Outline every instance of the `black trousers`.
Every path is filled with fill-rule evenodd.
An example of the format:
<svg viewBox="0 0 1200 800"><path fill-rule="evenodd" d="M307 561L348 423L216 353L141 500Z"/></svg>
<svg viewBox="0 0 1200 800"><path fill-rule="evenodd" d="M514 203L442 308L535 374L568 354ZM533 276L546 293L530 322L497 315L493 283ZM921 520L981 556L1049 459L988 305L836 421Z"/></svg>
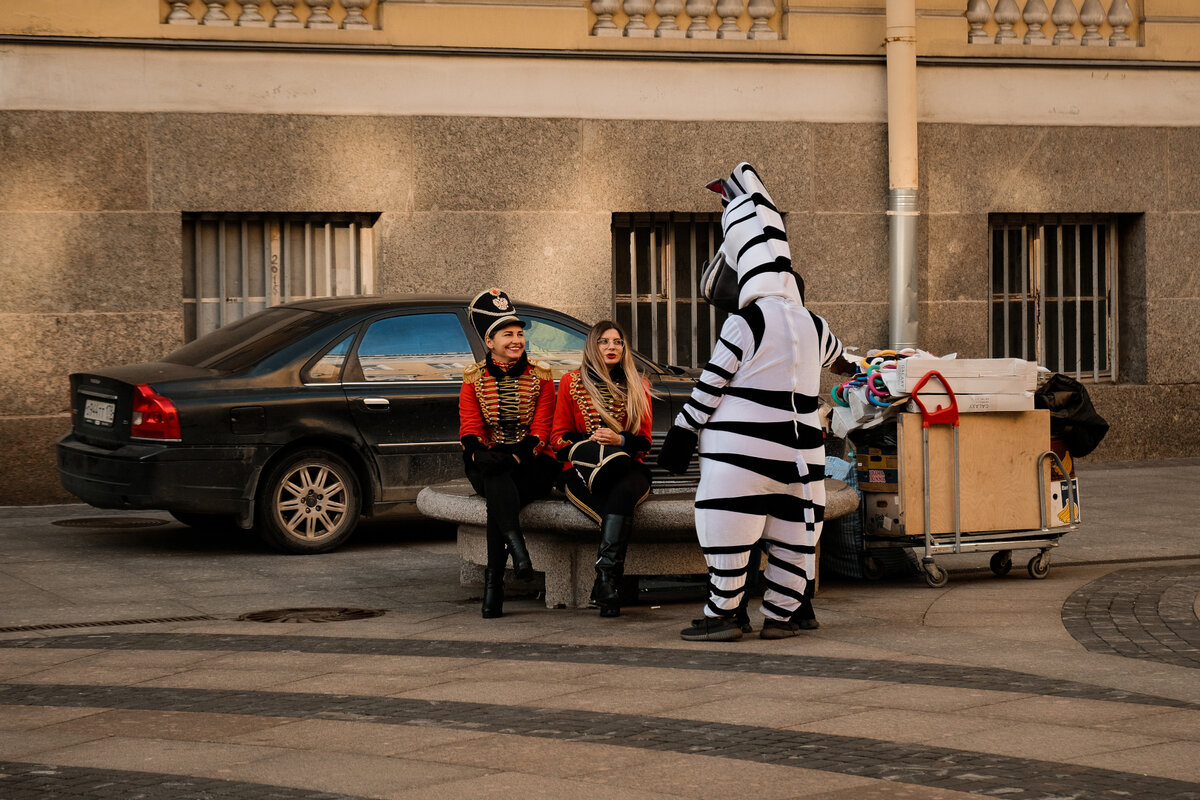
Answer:
<svg viewBox="0 0 1200 800"><path fill-rule="evenodd" d="M536 456L532 459L514 464L512 468L498 473L486 474L472 463L466 465L466 475L474 490L487 501L489 529L494 528L498 531L510 531L519 530L519 512L523 506L548 494L561 467L557 462L545 456Z"/></svg>
<svg viewBox="0 0 1200 800"><path fill-rule="evenodd" d="M636 507L648 496L651 482L650 470L644 464L631 460L630 469L609 479L605 476L594 485L594 492L589 490L573 469L566 472L565 487L569 500L600 524L606 515L632 516Z"/></svg>

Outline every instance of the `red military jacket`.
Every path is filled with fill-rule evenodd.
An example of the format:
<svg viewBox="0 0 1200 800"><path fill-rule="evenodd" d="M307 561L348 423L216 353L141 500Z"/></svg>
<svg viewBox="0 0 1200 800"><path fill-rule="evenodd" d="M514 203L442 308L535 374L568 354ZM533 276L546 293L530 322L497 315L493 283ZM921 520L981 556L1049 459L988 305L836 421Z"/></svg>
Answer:
<svg viewBox="0 0 1200 800"><path fill-rule="evenodd" d="M579 370L573 370L563 375L559 384L550 443L551 448L556 452L591 434L604 424L600 415L580 379ZM642 460L643 452L650 447L652 427L651 415L647 414L636 432L626 433L627 446L632 445L639 451L633 454L638 461ZM628 419L624 402L613 402L612 407L605 409L623 423ZM649 383L642 379L648 402L650 398ZM644 440L645 443L629 442L630 435ZM636 444L644 444L644 449L637 448Z"/></svg>
<svg viewBox="0 0 1200 800"><path fill-rule="evenodd" d="M535 452L545 452L552 455L547 448L552 426L555 404L555 395L553 377L549 367L543 364L528 364L521 374L498 379L485 360L465 369L459 400L460 440L473 435L487 448L503 445L518 445L527 436L537 437ZM518 423L515 429L507 432L499 426L502 406L507 409L515 406Z"/></svg>

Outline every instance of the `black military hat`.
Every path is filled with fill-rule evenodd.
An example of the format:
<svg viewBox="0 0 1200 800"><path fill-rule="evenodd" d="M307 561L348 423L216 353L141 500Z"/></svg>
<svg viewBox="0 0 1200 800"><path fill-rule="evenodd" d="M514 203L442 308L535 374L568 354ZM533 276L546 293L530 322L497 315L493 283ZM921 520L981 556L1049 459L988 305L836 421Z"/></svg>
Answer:
<svg viewBox="0 0 1200 800"><path fill-rule="evenodd" d="M517 325L524 328L526 324L519 317L507 294L499 289L493 288L479 293L469 304L468 315L482 339L486 340L498 329L512 325Z"/></svg>

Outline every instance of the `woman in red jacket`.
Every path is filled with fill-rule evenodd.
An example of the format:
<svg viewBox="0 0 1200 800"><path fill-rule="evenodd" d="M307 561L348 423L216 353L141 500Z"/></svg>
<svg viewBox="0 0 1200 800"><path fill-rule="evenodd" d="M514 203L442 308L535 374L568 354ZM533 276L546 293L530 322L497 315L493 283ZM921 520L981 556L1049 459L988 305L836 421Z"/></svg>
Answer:
<svg viewBox="0 0 1200 800"><path fill-rule="evenodd" d="M648 381L638 372L630 350L626 347L624 333L618 324L605 319L592 327L585 341L581 368L564 374L559 383L551 445L559 459L565 462L565 488L569 499L600 525L601 535L591 600L601 608L601 616L620 616L618 589L624 570L625 554L632 531L633 510L649 495L650 471L642 462L643 454L650 449L652 421L651 398Z"/></svg>
<svg viewBox="0 0 1200 800"><path fill-rule="evenodd" d="M503 575L510 553L518 579L531 580L534 571L518 519L521 507L548 493L560 469L547 450L554 410L554 385L549 366L529 364L525 349L524 326L505 293L495 288L478 294L467 311L488 350L484 360L466 369L459 399L460 435L467 477L477 493L487 500L487 559L482 615L485 619L503 616Z"/></svg>

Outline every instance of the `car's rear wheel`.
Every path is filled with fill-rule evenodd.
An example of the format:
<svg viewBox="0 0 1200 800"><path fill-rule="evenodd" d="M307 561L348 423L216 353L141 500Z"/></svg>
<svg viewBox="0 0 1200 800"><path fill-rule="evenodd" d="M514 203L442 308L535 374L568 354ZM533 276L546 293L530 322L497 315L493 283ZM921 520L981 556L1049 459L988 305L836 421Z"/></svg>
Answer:
<svg viewBox="0 0 1200 800"><path fill-rule="evenodd" d="M356 475L344 459L328 451L312 449L300 451L285 458L270 469L259 492L256 527L266 543L284 552L298 554L322 553L335 549L347 540L357 525L361 501L359 485Z"/></svg>
<svg viewBox="0 0 1200 800"><path fill-rule="evenodd" d="M179 522L189 527L201 530L218 530L236 528L236 515L228 514L212 514L191 512L171 511L170 515Z"/></svg>

